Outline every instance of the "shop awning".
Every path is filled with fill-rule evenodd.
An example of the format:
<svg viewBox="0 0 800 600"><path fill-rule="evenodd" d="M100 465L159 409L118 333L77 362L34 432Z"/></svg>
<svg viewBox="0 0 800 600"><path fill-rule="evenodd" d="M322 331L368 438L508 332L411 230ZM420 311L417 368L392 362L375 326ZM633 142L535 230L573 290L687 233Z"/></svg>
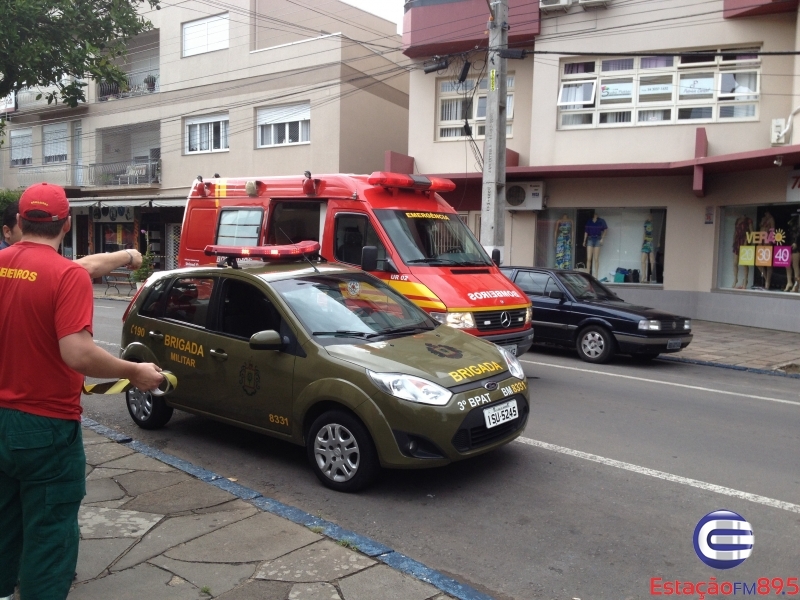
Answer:
<svg viewBox="0 0 800 600"><path fill-rule="evenodd" d="M97 205L97 199L87 200L82 199L76 200L70 199L69 201L70 207L77 208L88 207Z"/></svg>
<svg viewBox="0 0 800 600"><path fill-rule="evenodd" d="M181 207L185 208L188 199L184 197L180 199L152 199L152 207Z"/></svg>
<svg viewBox="0 0 800 600"><path fill-rule="evenodd" d="M150 205L150 198L140 198L138 199L104 199L100 201L100 207L142 207Z"/></svg>

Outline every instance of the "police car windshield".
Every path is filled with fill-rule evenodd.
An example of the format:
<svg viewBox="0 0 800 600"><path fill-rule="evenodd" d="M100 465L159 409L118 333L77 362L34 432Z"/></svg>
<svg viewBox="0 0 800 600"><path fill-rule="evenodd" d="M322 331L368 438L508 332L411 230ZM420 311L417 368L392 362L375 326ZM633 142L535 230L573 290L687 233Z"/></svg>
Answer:
<svg viewBox="0 0 800 600"><path fill-rule="evenodd" d="M400 333L411 334L417 331L431 329L438 325L423 311L379 280L368 275L356 273L324 274L273 282L272 285L311 334L318 337L354 338L367 339Z"/></svg>
<svg viewBox="0 0 800 600"><path fill-rule="evenodd" d="M448 213L407 211L403 210L377 210L374 212L405 263L417 266L459 265L464 266L487 266L492 264L490 259L479 243L457 215Z"/></svg>

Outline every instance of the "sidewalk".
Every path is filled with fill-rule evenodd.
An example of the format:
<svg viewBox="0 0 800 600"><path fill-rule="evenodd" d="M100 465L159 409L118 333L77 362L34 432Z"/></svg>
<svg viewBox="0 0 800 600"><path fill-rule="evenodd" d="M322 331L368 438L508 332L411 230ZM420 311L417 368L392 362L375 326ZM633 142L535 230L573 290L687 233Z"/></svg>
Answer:
<svg viewBox="0 0 800 600"><path fill-rule="evenodd" d="M800 334L703 321L693 320L692 324L693 328L694 338L689 347L676 354L662 355L670 359L696 361L743 368L776 371L780 373L800 374ZM129 302L133 296L133 292L126 296L126 287L120 286L121 293L117 294L113 287L106 295L106 284L94 284L94 296L98 299L103 298Z"/></svg>
<svg viewBox="0 0 800 600"><path fill-rule="evenodd" d="M92 431L86 425L102 431L103 427L88 421L84 423L84 442L87 460L87 493L79 513L81 540L76 580L68 600L197 600L216 598L225 600L444 600L454 598L492 600L429 569L426 573L457 589L454 597L406 572L425 573L427 568L382 545L264 497L237 484L116 434L116 441ZM149 453L185 466L183 470L145 455ZM274 514L283 510L292 520Z"/></svg>

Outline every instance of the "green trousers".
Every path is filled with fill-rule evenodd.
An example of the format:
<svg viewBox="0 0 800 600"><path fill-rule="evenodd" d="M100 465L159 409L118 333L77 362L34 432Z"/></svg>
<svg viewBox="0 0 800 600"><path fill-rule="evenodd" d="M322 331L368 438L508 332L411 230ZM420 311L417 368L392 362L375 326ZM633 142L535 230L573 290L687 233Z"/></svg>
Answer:
<svg viewBox="0 0 800 600"><path fill-rule="evenodd" d="M68 595L77 563L79 536L77 513L85 491L85 457L79 421L41 417L15 410L0 408L0 598L12 594L18 581L22 600L64 600Z"/></svg>

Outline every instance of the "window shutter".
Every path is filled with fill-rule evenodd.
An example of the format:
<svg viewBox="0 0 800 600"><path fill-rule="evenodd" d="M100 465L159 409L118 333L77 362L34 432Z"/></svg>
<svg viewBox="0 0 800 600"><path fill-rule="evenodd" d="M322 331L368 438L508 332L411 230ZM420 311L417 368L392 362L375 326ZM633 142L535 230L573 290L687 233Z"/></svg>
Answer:
<svg viewBox="0 0 800 600"><path fill-rule="evenodd" d="M310 120L310 102L296 104L262 108L258 110L257 117L257 125L264 125L300 121L306 121Z"/></svg>

